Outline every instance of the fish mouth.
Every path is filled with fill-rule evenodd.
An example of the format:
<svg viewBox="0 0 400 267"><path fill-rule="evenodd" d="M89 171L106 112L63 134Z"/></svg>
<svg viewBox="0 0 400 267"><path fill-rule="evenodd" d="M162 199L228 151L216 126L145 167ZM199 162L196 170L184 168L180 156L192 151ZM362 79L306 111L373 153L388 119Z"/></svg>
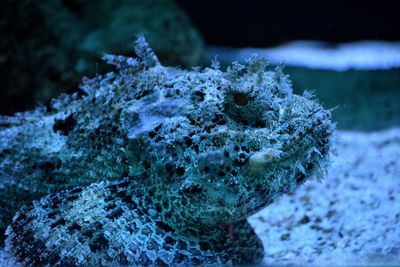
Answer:
<svg viewBox="0 0 400 267"><path fill-rule="evenodd" d="M233 223L244 219L255 214L269 205L281 196L287 193L293 193L299 186L312 177L319 171L321 167L315 163L319 161L315 158L317 154L311 158L307 162L303 160L304 169L297 169L293 164L300 161L306 155L297 153L283 157L279 157L278 151L263 150L255 153L250 157L248 164L245 167L243 184L237 185L238 193L232 191L221 193L219 187L214 187L207 193L214 192L215 197L207 203L203 202L196 203L197 208L201 213L200 218L204 218L203 223ZM269 179L259 183L259 186L250 183L262 176L266 173L276 173L280 178L273 181Z"/></svg>
<svg viewBox="0 0 400 267"><path fill-rule="evenodd" d="M215 187L210 187L207 193L214 192L214 199L210 201L215 204L209 207L204 203L198 203L205 208L204 213L216 213L225 214L224 218L234 218L233 222L247 217L257 212L273 202L279 196L285 193L289 193L293 189L289 187L289 182L294 180L296 184L303 183L308 175L298 171L287 170L288 167L299 158L297 154L287 155L283 158L274 153L279 153L280 151L263 150L258 152L253 153L244 167L241 182L236 184L232 190L224 190L223 188ZM287 181L282 182L283 179L275 179L275 182L271 179L276 177L271 176L265 180L264 173L273 173L277 176L282 177L294 177L294 179L287 179ZM309 165L309 173L314 168ZM259 181L258 185L252 182L257 180Z"/></svg>

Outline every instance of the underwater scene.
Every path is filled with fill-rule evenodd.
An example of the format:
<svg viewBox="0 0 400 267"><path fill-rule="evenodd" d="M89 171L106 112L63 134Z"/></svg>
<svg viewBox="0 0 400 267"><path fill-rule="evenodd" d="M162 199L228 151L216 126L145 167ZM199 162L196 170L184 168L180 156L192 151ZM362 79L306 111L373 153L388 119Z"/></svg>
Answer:
<svg viewBox="0 0 400 267"><path fill-rule="evenodd" d="M255 1L112 0L3 0L1 5L0 42L0 218L0 266L357 266L400 266L400 28L395 7L388 4L368 3L302 3Z"/></svg>

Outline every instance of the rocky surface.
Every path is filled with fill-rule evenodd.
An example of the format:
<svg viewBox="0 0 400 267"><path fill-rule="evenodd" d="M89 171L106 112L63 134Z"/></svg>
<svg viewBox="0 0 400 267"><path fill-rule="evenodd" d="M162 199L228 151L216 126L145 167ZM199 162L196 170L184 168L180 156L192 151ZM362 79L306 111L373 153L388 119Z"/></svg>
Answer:
<svg viewBox="0 0 400 267"><path fill-rule="evenodd" d="M335 266L340 265L400 265L400 128L371 133L342 131L337 134L337 145L336 154L332 159L332 164L329 168L327 177L320 182L314 181L309 181L292 196L284 196L262 211L249 219L264 243L266 255L263 263L267 265L284 265L288 264L299 265Z"/></svg>
<svg viewBox="0 0 400 267"><path fill-rule="evenodd" d="M57 96L62 92L72 92L77 90L82 76L92 76L96 73L104 73L108 68L98 60L103 53L116 53L128 55L132 55L133 41L136 34L143 34L147 38L158 55L162 63L190 67L197 64L203 52L202 38L182 9L172 0L117 0L113 1L91 0L47 0L39 1L25 0L17 1L7 0L2 1L0 31L0 78L2 82L2 89L0 93L0 114L10 114L32 108L37 102L46 103L52 98Z"/></svg>

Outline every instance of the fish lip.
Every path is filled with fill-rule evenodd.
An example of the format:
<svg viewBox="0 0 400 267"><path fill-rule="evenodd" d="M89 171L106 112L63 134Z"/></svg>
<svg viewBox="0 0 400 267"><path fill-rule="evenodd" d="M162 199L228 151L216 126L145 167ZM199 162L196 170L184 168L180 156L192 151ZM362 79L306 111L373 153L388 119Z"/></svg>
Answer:
<svg viewBox="0 0 400 267"><path fill-rule="evenodd" d="M256 192L258 198L264 198L263 204L257 205L246 210L245 205L246 199L237 200L238 207L232 212L223 206L218 206L213 208L213 211L221 214L225 214L231 216L228 218L248 217L258 212L269 205L274 202L273 199L287 193L291 192L289 188L280 188L278 191L270 192L270 194L264 195L260 195ZM301 153L298 149L289 154L285 154L285 152L280 150L272 151L275 153L276 157L268 157L261 167L256 165L251 166L251 160L247 163L246 168L249 173L244 176L250 177L258 174L262 175L267 167L269 170L279 168L286 164L288 165L293 163L293 161L304 159L305 153ZM310 159L305 166L305 172L301 172L300 170L294 170L292 174L294 177L296 184L296 188L305 182L311 177L318 167L318 165L313 164L313 160ZM258 156L258 153L265 153L265 149L252 153ZM313 148L311 147L307 147L307 151ZM271 153L270 150L266 152ZM250 199L254 197L249 196ZM236 221L235 218L232 222ZM324 153L323 157L326 157ZM315 157L319 157L316 154Z"/></svg>
<svg viewBox="0 0 400 267"><path fill-rule="evenodd" d="M245 204L248 199L241 199L237 198L234 205L228 203L227 205L221 204L217 202L211 208L205 203L198 202L196 206L199 208L203 208L202 215L201 215L203 223L208 223L211 217L217 223L233 223L253 215L273 203L275 198L289 192L287 189L282 189L275 192L271 192L270 195L262 195L258 192L254 195L249 197L250 200L254 197L265 199L260 204L253 207ZM274 159L255 171L251 170L250 161L246 166L247 172L250 168L251 171L244 175L250 177L258 174L262 174L265 168L278 168L285 164L291 162L295 159L299 158L297 151L294 153L289 155L289 154L274 158ZM297 172L294 173L297 186L307 181L310 176L311 170L302 176ZM226 218L221 222L220 218ZM310 169L315 169L313 165ZM259 151L254 153L263 153ZM235 196L233 193L231 197Z"/></svg>

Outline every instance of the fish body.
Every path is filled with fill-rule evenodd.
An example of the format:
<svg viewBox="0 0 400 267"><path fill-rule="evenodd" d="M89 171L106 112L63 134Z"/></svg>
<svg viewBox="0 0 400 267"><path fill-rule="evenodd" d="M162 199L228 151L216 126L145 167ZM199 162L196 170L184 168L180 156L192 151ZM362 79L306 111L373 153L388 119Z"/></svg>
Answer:
<svg viewBox="0 0 400 267"><path fill-rule="evenodd" d="M263 245L245 219L271 203L282 194L291 193L307 179L321 175L329 155L333 127L330 114L311 98L293 94L290 81L280 67L269 71L265 59L253 55L244 65L235 62L224 72L215 61L210 68L187 70L162 66L143 37L138 37L135 47L137 59L105 54L104 59L116 67L117 71L81 81L82 95L62 96L52 102L52 109L48 111L38 109L9 118L2 118L0 136L0 182L2 231L8 223L6 250L24 265L110 265L114 264L153 265L237 264L261 261L263 254Z"/></svg>

